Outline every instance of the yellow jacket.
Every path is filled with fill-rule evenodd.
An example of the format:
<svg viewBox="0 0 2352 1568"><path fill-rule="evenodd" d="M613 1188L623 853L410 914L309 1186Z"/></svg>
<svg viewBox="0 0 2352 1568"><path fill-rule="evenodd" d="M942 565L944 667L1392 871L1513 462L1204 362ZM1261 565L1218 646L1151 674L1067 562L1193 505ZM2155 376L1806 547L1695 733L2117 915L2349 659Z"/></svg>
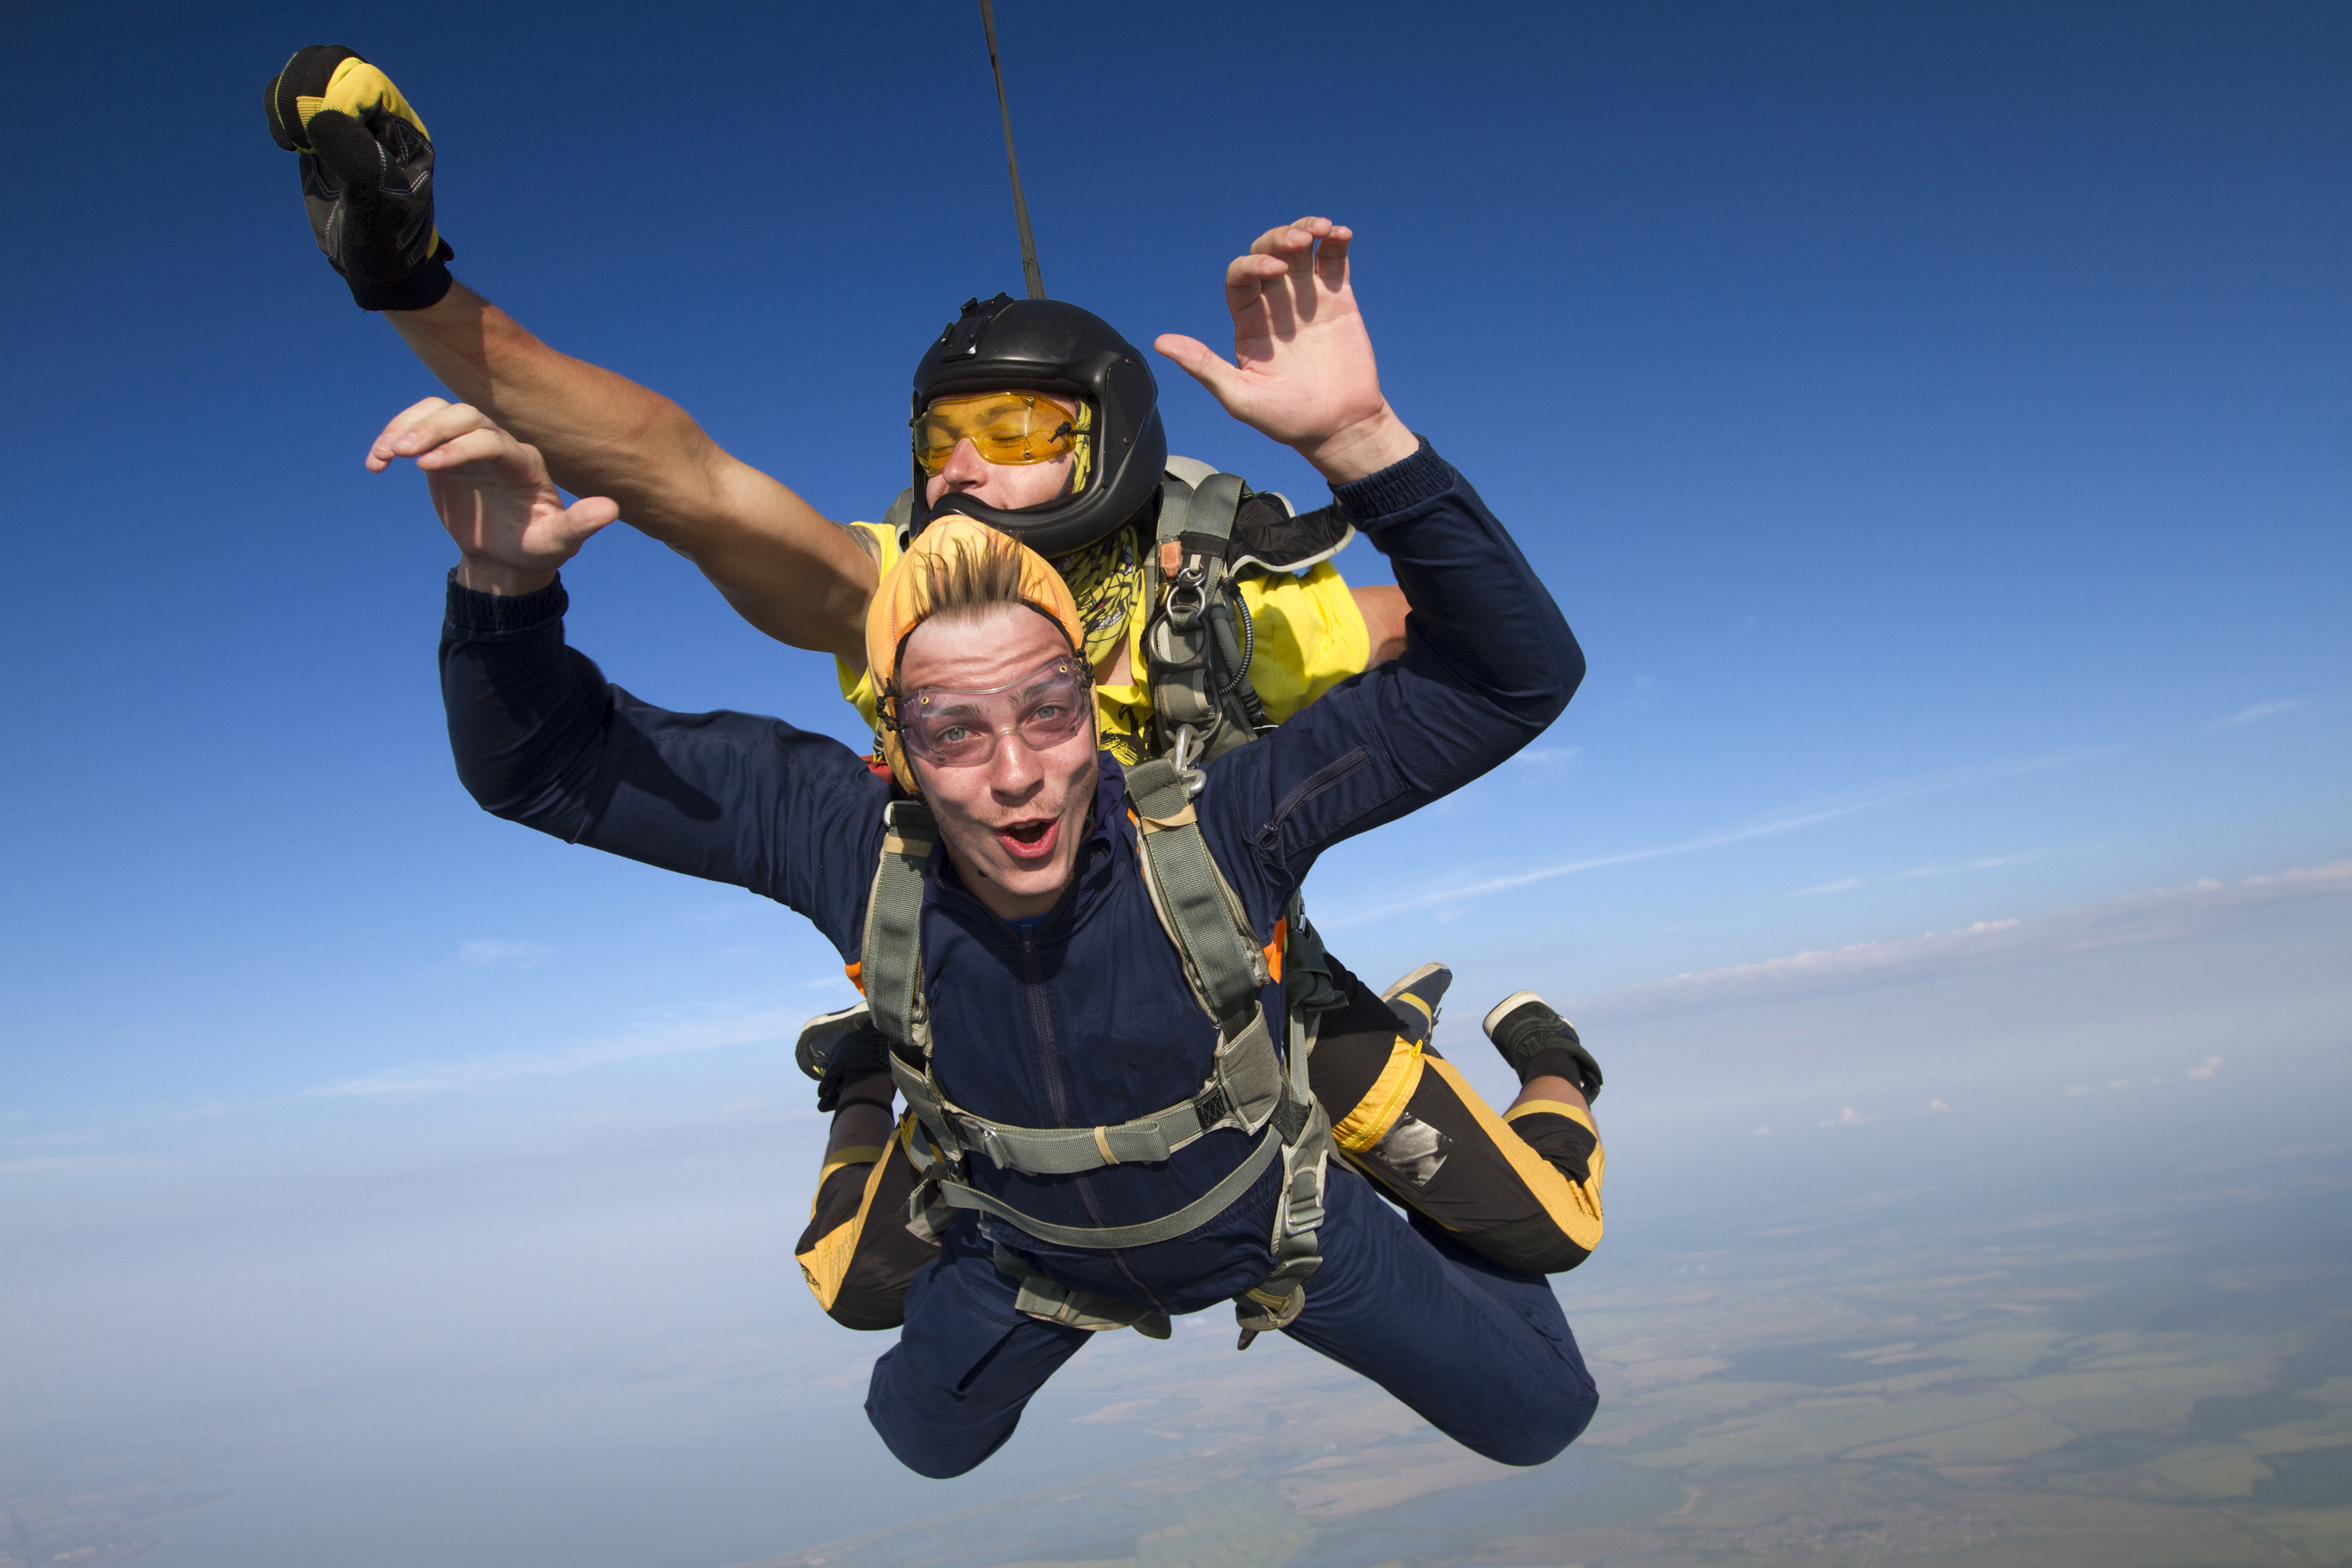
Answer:
<svg viewBox="0 0 2352 1568"><path fill-rule="evenodd" d="M1347 584L1328 560L1299 574L1245 568L1234 581L1253 620L1255 645L1249 669L1250 679L1272 721L1285 721L1331 687L1365 669L1370 653L1369 633ZM1140 758L1140 738L1150 735L1151 707L1142 640L1150 604L1139 595L1126 629L1132 679L1126 684L1098 683L1096 688L1102 743L1117 752ZM837 673L842 693L870 727L877 722L875 695L869 672L837 659ZM900 552L897 532L883 523L850 523L873 540L882 574L895 566Z"/></svg>

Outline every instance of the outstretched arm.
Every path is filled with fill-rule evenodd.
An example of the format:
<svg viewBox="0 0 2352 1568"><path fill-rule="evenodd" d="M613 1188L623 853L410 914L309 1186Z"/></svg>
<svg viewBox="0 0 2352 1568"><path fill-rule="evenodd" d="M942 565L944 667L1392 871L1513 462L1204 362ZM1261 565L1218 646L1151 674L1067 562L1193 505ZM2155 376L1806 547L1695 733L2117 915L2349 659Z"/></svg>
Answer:
<svg viewBox="0 0 2352 1568"><path fill-rule="evenodd" d="M442 523L460 549L448 594L440 665L452 746L461 781L486 810L566 840L769 895L808 915L835 943L854 952L866 880L856 868L875 854L885 786L846 746L775 721L738 713L680 714L653 707L606 683L593 664L563 644L565 599L556 570L614 517L614 502L593 496L565 506L537 452L467 405L451 406L466 427L416 456ZM372 453L372 470L390 466Z"/></svg>
<svg viewBox="0 0 2352 1568"><path fill-rule="evenodd" d="M431 307L383 312L402 338L446 387L541 452L550 476L568 491L612 497L625 520L691 560L746 620L782 642L863 661L863 612L877 579L877 567L854 533L829 521L783 484L727 453L675 402L622 376L564 354L540 341L503 311L460 283ZM450 431L450 405L434 398L404 412L379 437L373 456L387 459L429 449Z"/></svg>
<svg viewBox="0 0 2352 1568"><path fill-rule="evenodd" d="M381 69L340 45L298 49L265 91L269 128L278 145L299 155L298 174L314 238L363 309L383 311L419 357L457 395L538 447L554 480L576 494L612 497L629 521L690 558L749 621L782 641L862 660L862 615L877 574L854 535L828 522L790 489L723 451L676 404L622 377L556 353L448 274L452 252L434 225L435 147L421 115ZM409 410L377 442L377 458L419 455L465 429L436 398Z"/></svg>

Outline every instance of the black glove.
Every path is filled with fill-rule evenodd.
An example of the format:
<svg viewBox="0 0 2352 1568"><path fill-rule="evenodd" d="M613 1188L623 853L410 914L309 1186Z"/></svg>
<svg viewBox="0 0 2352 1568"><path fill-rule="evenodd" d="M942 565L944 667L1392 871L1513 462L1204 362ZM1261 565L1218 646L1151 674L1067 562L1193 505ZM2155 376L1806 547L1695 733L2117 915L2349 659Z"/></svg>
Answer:
<svg viewBox="0 0 2352 1568"><path fill-rule="evenodd" d="M1603 1083L1602 1070L1589 1051L1582 1047L1571 1026L1559 1042L1538 1052L1530 1059L1527 1077L1557 1076L1577 1084L1589 1104L1596 1101Z"/></svg>
<svg viewBox="0 0 2352 1568"><path fill-rule="evenodd" d="M299 153L304 203L320 248L348 283L359 307L370 310L421 309L438 301L454 283L446 263L455 253L435 228L432 186L435 151L425 125L387 76L352 50L337 46L310 46L297 51L266 89L266 107L272 136L283 149Z"/></svg>
<svg viewBox="0 0 2352 1568"><path fill-rule="evenodd" d="M830 1113L839 1106L841 1090L849 1083L888 1071L888 1039L873 1025L867 1005L863 1001L849 1008L809 1020L796 1047L796 1061L805 1074L818 1082L818 1110Z"/></svg>

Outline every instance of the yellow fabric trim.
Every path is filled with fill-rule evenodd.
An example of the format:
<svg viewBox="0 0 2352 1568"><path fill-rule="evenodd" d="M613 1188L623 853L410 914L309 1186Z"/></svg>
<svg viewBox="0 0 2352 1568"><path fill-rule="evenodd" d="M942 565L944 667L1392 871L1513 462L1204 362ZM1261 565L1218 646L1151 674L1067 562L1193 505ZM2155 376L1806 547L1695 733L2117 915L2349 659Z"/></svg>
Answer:
<svg viewBox="0 0 2352 1568"><path fill-rule="evenodd" d="M430 142L430 133L414 108L381 68L354 57L341 61L331 77L323 99L297 98L298 112L306 127L310 117L321 108L330 108L364 121L370 111L381 111L406 121Z"/></svg>
<svg viewBox="0 0 2352 1568"><path fill-rule="evenodd" d="M1552 1221L1571 1242L1589 1252L1597 1248L1603 1231L1601 1195L1605 1160L1597 1142L1591 1162L1591 1180L1581 1184L1572 1183L1512 1131L1452 1064L1441 1058L1429 1058L1428 1065L1452 1088ZM1546 1102L1542 1108L1554 1109L1591 1128L1591 1118L1578 1116L1573 1108L1560 1102Z"/></svg>
<svg viewBox="0 0 2352 1568"><path fill-rule="evenodd" d="M1108 1165L1116 1165L1119 1163L1108 1142L1105 1127L1097 1126L1093 1129L1093 1137L1098 1152Z"/></svg>
<svg viewBox="0 0 2352 1568"><path fill-rule="evenodd" d="M887 1161L887 1148L875 1161L856 1215L820 1238L808 1251L796 1256L808 1287L823 1310L831 1310L852 1260ZM904 1146L915 1120L910 1112L903 1115L892 1142L893 1146Z"/></svg>
<svg viewBox="0 0 2352 1568"><path fill-rule="evenodd" d="M1238 590L1253 618L1255 642L1250 675L1271 720L1280 723L1333 686L1365 668L1370 651L1369 633L1350 589L1334 564L1325 561L1301 575L1249 571L1237 577ZM1097 716L1102 735L1148 736L1152 718L1148 682L1139 679L1124 684L1097 683ZM836 658L839 691L871 729L877 723L871 672ZM895 531L878 522L851 522L875 542L878 574L886 577L900 556ZM1127 631L1130 672L1139 676L1146 668L1142 640L1150 605L1139 597Z"/></svg>
<svg viewBox="0 0 2352 1568"><path fill-rule="evenodd" d="M1580 1125L1599 1138L1597 1127L1589 1111L1563 1101L1549 1100L1536 1100L1520 1102L1503 1112L1503 1119L1507 1123L1523 1115L1541 1112L1562 1115Z"/></svg>
<svg viewBox="0 0 2352 1568"><path fill-rule="evenodd" d="M828 1158L821 1168L816 1184L817 1192L813 1194L810 1214L814 1217L824 1184L834 1172L847 1165L879 1162L887 1150L870 1146L850 1146L843 1149Z"/></svg>
<svg viewBox="0 0 2352 1568"><path fill-rule="evenodd" d="M1367 1094L1333 1129L1334 1141L1343 1149L1354 1153L1369 1151L1389 1133L1419 1088L1426 1062L1421 1044L1397 1037L1389 1060Z"/></svg>

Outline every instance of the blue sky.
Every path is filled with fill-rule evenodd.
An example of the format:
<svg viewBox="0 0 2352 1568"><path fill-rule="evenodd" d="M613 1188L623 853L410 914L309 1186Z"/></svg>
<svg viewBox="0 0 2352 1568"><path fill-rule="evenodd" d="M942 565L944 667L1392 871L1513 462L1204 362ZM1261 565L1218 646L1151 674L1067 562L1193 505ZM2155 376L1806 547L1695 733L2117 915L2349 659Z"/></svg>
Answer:
<svg viewBox="0 0 2352 1568"><path fill-rule="evenodd" d="M998 19L1046 282L1145 341L1169 329L1219 342L1221 266L1270 223L1320 211L1357 227L1358 288L1395 405L1476 482L1557 593L1591 659L1585 690L1538 748L1446 805L1328 858L1309 889L1343 957L1371 976L1443 956L1464 973L1448 1047L1499 1088L1470 1023L1520 985L1637 1018L1633 987L1820 950L2062 916L2210 878L2227 885L2346 858L2352 582L2352 20L2336 5L1118 6L1085 14L1004 0ZM0 1060L0 1176L12 1232L62 1260L163 1224L258 1227L340 1194L368 1214L463 1189L503 1161L643 1158L656 1187L666 1148L791 1150L766 1200L733 1209L772 1251L796 1229L812 1118L786 1057L798 1021L845 994L833 955L793 916L741 894L596 858L480 816L453 780L431 670L446 543L413 473L363 474L368 437L433 384L315 255L259 88L297 45L340 40L385 65L434 128L456 270L555 344L677 395L726 445L839 517L877 515L902 481L904 385L916 355L964 297L1020 285L992 90L969 5L856 7L485 6L458 22L349 5L34 9L4 24L12 215L0 499L12 567L0 592L16 741L0 784L8 877ZM677 708L740 707L854 736L824 660L765 643L667 550L615 528L572 568L573 639L636 693ZM1311 502L1314 477L1160 365L1173 446ZM1875 1030L1897 1075L1920 992L1872 993ZM813 1308L787 1295L745 1304L744 1321L824 1344ZM114 1349L167 1342L165 1321L124 1308ZM1846 1068L1826 1057L1798 1074L1833 1115ZM1614 1088L1643 1073L1595 1036Z"/></svg>

